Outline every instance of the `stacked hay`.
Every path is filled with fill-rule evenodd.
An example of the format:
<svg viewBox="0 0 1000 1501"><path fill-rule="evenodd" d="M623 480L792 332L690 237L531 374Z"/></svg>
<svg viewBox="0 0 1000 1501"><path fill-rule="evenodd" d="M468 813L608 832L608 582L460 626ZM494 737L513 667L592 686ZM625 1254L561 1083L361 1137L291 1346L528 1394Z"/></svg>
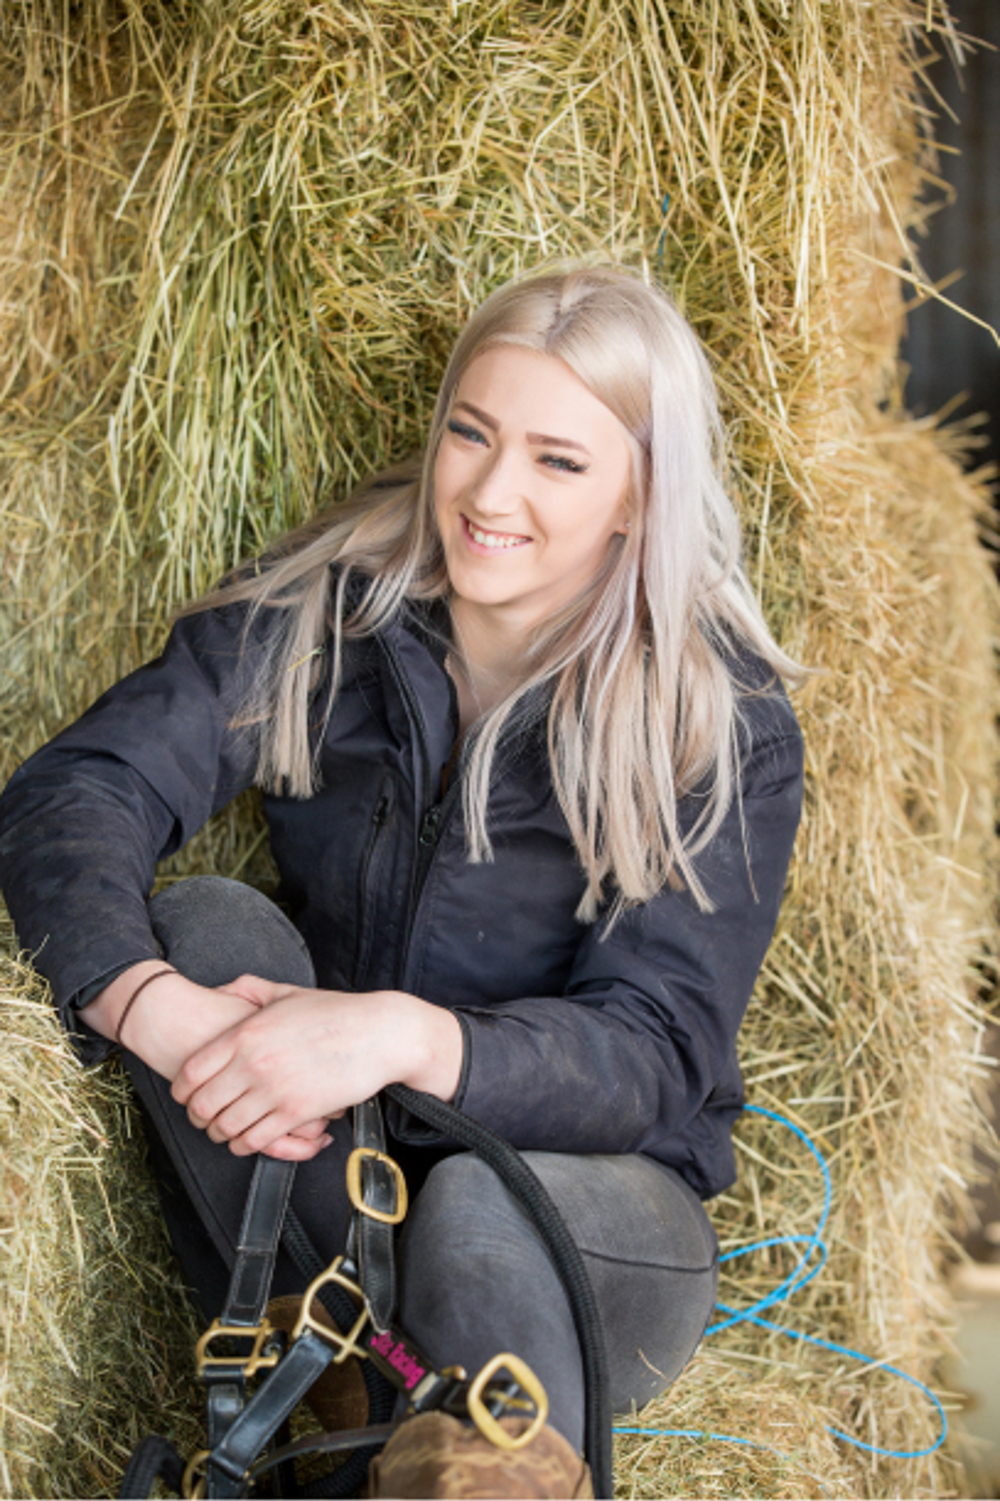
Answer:
<svg viewBox="0 0 1000 1501"><path fill-rule="evenodd" d="M36 978L23 966L6 957L0 964L5 1013L0 1051L0 1191L4 1259L0 1298L4 1347L0 1374L3 1421L0 1481L4 1495L113 1495L132 1443L163 1419L164 1399L190 1359L191 1341L199 1333L177 1293L176 1276L155 1216L155 1191L143 1170L123 1074L106 1074L96 1087L85 1079L66 1042L52 1028L51 1009ZM180 1442L194 1448L199 1434L195 1409L185 1412L183 1398L168 1405ZM7 951L13 947L13 934L5 923L2 935Z"/></svg>
<svg viewBox="0 0 1000 1501"><path fill-rule="evenodd" d="M799 698L808 744L808 806L787 904L742 1041L751 1099L786 1113L820 1140L835 1174L829 1267L798 1299L792 1322L931 1379L949 1314L938 1272L944 1207L965 1169L977 1045L976 973L993 952L991 917L995 589L975 532L986 491L961 473L942 434L907 420L896 401L899 278L934 162L916 89L923 58L952 28L942 0L716 0L567 0L559 6L429 0L23 0L0 11L0 113L3 117L0 270L3 701L0 741L6 769L161 639L170 610L248 552L419 439L446 349L466 312L496 283L549 257L586 254L644 265L671 288L713 352L741 468L752 572L783 644L819 672ZM45 1015L42 985L12 959L3 975L5 1345L0 1406L8 1494L107 1494L134 1433L151 1424L193 1445L185 1328L116 1074L82 1075ZM935 1416L913 1387L746 1327L722 1335L645 1422L753 1438L760 1450L675 1439L619 1440L621 1494L939 1496L962 1488L950 1461L879 1459L835 1443L827 1422L881 1448L924 1449L934 1439ZM713 1208L725 1248L814 1228L822 1202L814 1164L782 1128L754 1117L741 1127L742 1182ZM226 814L166 874L197 868L267 878L253 805ZM736 1263L721 1296L740 1305L768 1290L792 1264L776 1249Z"/></svg>

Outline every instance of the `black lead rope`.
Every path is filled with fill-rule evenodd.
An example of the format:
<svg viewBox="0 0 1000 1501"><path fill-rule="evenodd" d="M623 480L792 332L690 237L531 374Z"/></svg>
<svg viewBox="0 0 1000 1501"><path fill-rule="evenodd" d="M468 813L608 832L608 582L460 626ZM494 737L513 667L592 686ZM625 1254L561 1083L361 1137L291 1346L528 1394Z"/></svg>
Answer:
<svg viewBox="0 0 1000 1501"><path fill-rule="evenodd" d="M150 1497L156 1480L163 1480L170 1490L180 1496L186 1462L167 1438L157 1434L149 1434L139 1442L130 1458L118 1492L121 1501L135 1501Z"/></svg>
<svg viewBox="0 0 1000 1501"><path fill-rule="evenodd" d="M610 1385L603 1329L593 1290L580 1251L547 1190L517 1150L491 1130L434 1097L399 1084L386 1087L385 1093L411 1114L480 1156L493 1170L529 1215L560 1277L569 1302L582 1354L586 1395L585 1454L591 1469L595 1497L613 1497Z"/></svg>

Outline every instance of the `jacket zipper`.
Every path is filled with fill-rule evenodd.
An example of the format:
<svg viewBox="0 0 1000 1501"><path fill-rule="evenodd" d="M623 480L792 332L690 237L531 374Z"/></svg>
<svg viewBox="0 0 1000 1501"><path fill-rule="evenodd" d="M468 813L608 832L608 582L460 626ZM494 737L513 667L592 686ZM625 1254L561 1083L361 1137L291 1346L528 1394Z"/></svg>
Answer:
<svg viewBox="0 0 1000 1501"><path fill-rule="evenodd" d="M461 755L444 797L437 803L430 802L433 792L427 734L418 700L391 643L382 638L382 643L390 663L396 683L406 703L419 745L423 786L421 805L423 809L418 827L417 845L403 947L400 959L400 984L406 985L412 939L421 896L446 819L460 789L462 760Z"/></svg>
<svg viewBox="0 0 1000 1501"><path fill-rule="evenodd" d="M443 831L452 807L460 791L457 769L443 799L425 810L419 827L417 855L414 871L403 955L404 974L409 962L410 948L417 915L423 890Z"/></svg>
<svg viewBox="0 0 1000 1501"><path fill-rule="evenodd" d="M355 959L352 971L352 989L357 989L367 969L370 957L374 928L374 913L369 897L382 845L382 836L387 824L392 801L391 781L384 784L371 818L370 833L362 864L359 884L358 923Z"/></svg>
<svg viewBox="0 0 1000 1501"><path fill-rule="evenodd" d="M420 706L412 687L404 672L395 647L383 636L382 641L396 684L405 702L416 736L419 748L422 783L420 806L423 810L418 827L417 848L412 878L404 941L399 964L399 984L405 984L413 929L419 899L440 830L441 805L431 805L432 789L428 740Z"/></svg>

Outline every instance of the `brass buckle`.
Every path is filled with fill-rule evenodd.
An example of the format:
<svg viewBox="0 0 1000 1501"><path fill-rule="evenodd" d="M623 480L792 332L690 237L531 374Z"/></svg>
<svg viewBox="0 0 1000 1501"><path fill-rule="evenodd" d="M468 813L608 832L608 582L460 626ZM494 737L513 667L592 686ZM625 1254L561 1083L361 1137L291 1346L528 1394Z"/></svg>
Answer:
<svg viewBox="0 0 1000 1501"><path fill-rule="evenodd" d="M402 1222L406 1215L408 1207L408 1196L406 1182L402 1170L393 1158L382 1152L369 1147L360 1146L351 1152L346 1165L347 1192L352 1205L361 1214L380 1222L394 1225ZM361 1183L361 1163L365 1158L381 1162L391 1170L396 1184L396 1209L392 1214L374 1208L363 1201Z"/></svg>
<svg viewBox="0 0 1000 1501"><path fill-rule="evenodd" d="M369 1317L363 1291L358 1284L338 1270L345 1257L339 1256L308 1287L303 1297L298 1319L292 1333L293 1343L308 1328L329 1343L334 1345L338 1352L334 1357L333 1364L340 1364L353 1354L362 1359L367 1358L367 1352L358 1346L356 1342ZM349 1333L345 1335L314 1318L311 1312L312 1303L321 1288L328 1283L335 1283L361 1302L361 1311Z"/></svg>
<svg viewBox="0 0 1000 1501"><path fill-rule="evenodd" d="M466 1398L469 1415L482 1435L497 1447L506 1450L516 1450L524 1447L532 1441L544 1425L548 1414L548 1401L546 1391L540 1380L526 1363L511 1353L499 1353L484 1365L471 1383ZM508 1434L485 1405L483 1397L487 1383L500 1369L506 1369L532 1402L536 1410L534 1418L522 1434L515 1436ZM513 1404L515 1399L506 1399Z"/></svg>
<svg viewBox="0 0 1000 1501"><path fill-rule="evenodd" d="M206 1370L239 1364L242 1358L207 1354L211 1342L220 1337L230 1337L253 1340L252 1350L243 1362L243 1376L248 1379L262 1369L270 1369L277 1365L281 1352L277 1350L267 1354L261 1353L268 1339L277 1332L265 1317L258 1327L238 1326L223 1324L216 1318L196 1343L195 1354L198 1377L203 1376Z"/></svg>
<svg viewBox="0 0 1000 1501"><path fill-rule="evenodd" d="M181 1483L181 1494L185 1501L203 1501L207 1492L207 1481L204 1469L205 1462L209 1457L211 1451L206 1449L195 1453L186 1466Z"/></svg>

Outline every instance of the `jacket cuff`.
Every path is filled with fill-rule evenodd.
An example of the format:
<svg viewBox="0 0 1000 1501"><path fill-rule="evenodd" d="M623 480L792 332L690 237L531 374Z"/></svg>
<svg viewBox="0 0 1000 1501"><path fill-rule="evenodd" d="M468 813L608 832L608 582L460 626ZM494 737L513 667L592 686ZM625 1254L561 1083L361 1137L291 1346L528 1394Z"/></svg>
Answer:
<svg viewBox="0 0 1000 1501"><path fill-rule="evenodd" d="M158 956L154 953L141 955L117 963L104 971L61 1000L53 997L58 1016L79 1059L84 1066L93 1066L102 1062L119 1048L113 1040L104 1037L89 1026L79 1013L97 997L103 989L128 968L149 958Z"/></svg>
<svg viewBox="0 0 1000 1501"><path fill-rule="evenodd" d="M69 997L65 1004L68 1011L78 1012L86 1008L112 981L138 961L129 960L118 964L84 986Z"/></svg>

